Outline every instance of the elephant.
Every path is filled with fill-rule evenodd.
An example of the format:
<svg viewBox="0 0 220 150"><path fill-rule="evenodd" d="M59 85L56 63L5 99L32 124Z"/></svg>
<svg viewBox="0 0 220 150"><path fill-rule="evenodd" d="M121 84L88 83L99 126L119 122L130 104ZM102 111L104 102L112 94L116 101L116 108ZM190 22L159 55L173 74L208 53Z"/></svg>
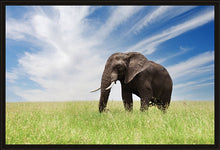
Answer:
<svg viewBox="0 0 220 150"><path fill-rule="evenodd" d="M99 112L101 113L106 110L108 99L111 89L118 79L120 81L121 85L122 98L125 110L129 111L133 111L133 101L132 94L137 95L140 99L141 106L140 107L140 111L147 111L149 107L156 105L161 111L166 112L166 111L170 104L173 84L172 80L167 70L161 65L149 60L142 54L138 52L131 52L123 53L119 52L111 55L108 59L105 65L101 80L101 87L97 90L101 89L101 92L99 102Z"/></svg>

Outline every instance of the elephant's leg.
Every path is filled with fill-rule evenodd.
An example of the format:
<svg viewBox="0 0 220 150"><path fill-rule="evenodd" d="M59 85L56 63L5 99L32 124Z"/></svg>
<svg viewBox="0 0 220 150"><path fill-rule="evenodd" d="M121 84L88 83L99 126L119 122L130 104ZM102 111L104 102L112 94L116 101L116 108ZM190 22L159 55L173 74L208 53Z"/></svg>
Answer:
<svg viewBox="0 0 220 150"><path fill-rule="evenodd" d="M151 100L152 96L152 90L148 89L143 89L145 90L141 90L140 93L139 91L141 100L141 105L140 110L143 111L147 111L149 106L149 101Z"/></svg>
<svg viewBox="0 0 220 150"><path fill-rule="evenodd" d="M130 111L134 110L133 109L133 102L132 93L129 91L123 86L122 87L122 97L125 110Z"/></svg>
<svg viewBox="0 0 220 150"><path fill-rule="evenodd" d="M109 95L110 91L111 90L106 91L102 90L104 91L101 91L101 94L99 104L99 109L100 113L104 111L105 111L105 109L107 105Z"/></svg>
<svg viewBox="0 0 220 150"><path fill-rule="evenodd" d="M158 110L159 109L164 113L166 113L167 108L169 107L171 96L168 94L166 93L162 95L160 99L160 103L162 104L157 105Z"/></svg>

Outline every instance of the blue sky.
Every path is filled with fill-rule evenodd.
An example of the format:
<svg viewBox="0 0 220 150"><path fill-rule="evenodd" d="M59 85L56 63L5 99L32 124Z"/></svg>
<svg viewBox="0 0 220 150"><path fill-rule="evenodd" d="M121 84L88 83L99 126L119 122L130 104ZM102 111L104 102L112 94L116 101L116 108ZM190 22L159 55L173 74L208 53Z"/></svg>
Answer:
<svg viewBox="0 0 220 150"><path fill-rule="evenodd" d="M6 102L34 101L52 101L99 100L99 92L93 93L88 92L99 87L101 82L101 77L104 66L107 59L112 53L136 51L145 55L148 59L161 64L167 68L173 80L174 85L173 87L172 100L214 100L214 6L6 6ZM118 82L113 88L110 95L109 100L121 100L121 96L120 83ZM135 100L139 98L134 96Z"/></svg>

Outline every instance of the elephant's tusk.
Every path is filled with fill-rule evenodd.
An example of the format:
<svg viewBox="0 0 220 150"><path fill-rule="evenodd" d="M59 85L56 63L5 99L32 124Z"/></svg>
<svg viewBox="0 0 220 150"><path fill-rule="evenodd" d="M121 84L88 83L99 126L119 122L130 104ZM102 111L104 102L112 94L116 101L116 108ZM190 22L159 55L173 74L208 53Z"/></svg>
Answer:
<svg viewBox="0 0 220 150"><path fill-rule="evenodd" d="M113 81L110 86L105 89L108 90L112 88L114 84L114 81Z"/></svg>
<svg viewBox="0 0 220 150"><path fill-rule="evenodd" d="M101 89L100 86L98 89L91 91L90 92L90 93L95 92Z"/></svg>

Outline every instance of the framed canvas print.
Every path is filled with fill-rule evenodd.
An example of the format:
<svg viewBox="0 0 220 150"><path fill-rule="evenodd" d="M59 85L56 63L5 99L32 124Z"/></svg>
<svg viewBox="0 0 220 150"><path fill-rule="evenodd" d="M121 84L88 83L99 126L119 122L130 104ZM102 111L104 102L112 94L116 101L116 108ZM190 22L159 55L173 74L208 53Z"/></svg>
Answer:
<svg viewBox="0 0 220 150"><path fill-rule="evenodd" d="M53 148L57 149L74 148L78 149L85 148L125 148L129 149L146 148L152 149L187 148L209 148L216 149L219 131L216 120L219 113L216 91L218 87L217 62L219 45L216 41L219 36L219 3L214 1L198 2L199 1L181 2L172 1L168 2L158 1L152 2L148 1L138 2L130 1L126 2L108 1L69 1L65 2L55 1L5 1L1 3L2 29L1 80L2 100L1 104L2 122L1 128L3 137L2 144L2 149L30 148L43 149Z"/></svg>

